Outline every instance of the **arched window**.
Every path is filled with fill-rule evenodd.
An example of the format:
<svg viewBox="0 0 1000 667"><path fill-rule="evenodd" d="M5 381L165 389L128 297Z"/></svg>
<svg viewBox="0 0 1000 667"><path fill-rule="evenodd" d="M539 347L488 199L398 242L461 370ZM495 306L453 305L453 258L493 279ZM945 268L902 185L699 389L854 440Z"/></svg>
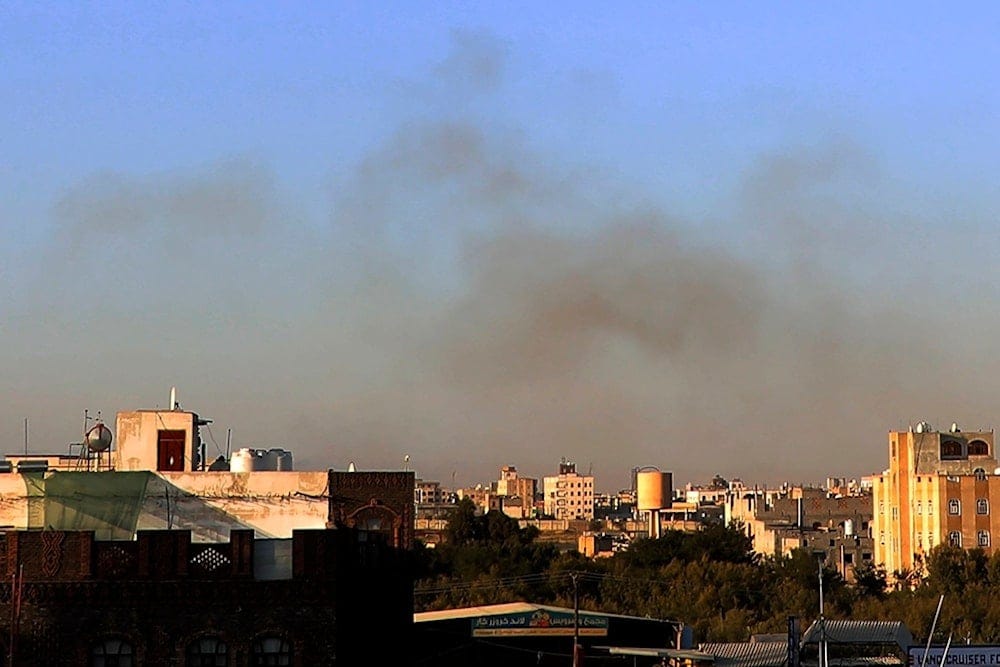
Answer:
<svg viewBox="0 0 1000 667"><path fill-rule="evenodd" d="M292 651L290 643L283 638L272 636L258 637L253 643L253 666L290 666L292 662Z"/></svg>
<svg viewBox="0 0 1000 667"><path fill-rule="evenodd" d="M120 639L110 638L98 642L92 646L90 667L131 667L135 664L132 645Z"/></svg>
<svg viewBox="0 0 1000 667"><path fill-rule="evenodd" d="M959 459L963 458L962 442L954 440L943 440L940 445L940 459Z"/></svg>
<svg viewBox="0 0 1000 667"><path fill-rule="evenodd" d="M975 479L982 481L987 479L987 475L986 471L982 468L976 468L973 472Z"/></svg>
<svg viewBox="0 0 1000 667"><path fill-rule="evenodd" d="M982 440L977 439L969 442L968 445L968 454L971 456L989 456L989 444Z"/></svg>
<svg viewBox="0 0 1000 667"><path fill-rule="evenodd" d="M186 667L228 667L228 648L226 643L217 637L203 637L188 644L186 652Z"/></svg>

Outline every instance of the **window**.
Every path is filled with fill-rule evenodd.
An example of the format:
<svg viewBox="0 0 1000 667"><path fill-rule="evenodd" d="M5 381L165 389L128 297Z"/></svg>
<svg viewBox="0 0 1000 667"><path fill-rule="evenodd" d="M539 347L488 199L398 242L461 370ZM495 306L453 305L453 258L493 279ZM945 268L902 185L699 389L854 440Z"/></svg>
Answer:
<svg viewBox="0 0 1000 667"><path fill-rule="evenodd" d="M959 459L963 458L963 448L961 442L954 440L943 440L940 445L940 459Z"/></svg>
<svg viewBox="0 0 1000 667"><path fill-rule="evenodd" d="M983 481L987 479L986 471L982 468L977 468L973 471L975 476L976 480Z"/></svg>
<svg viewBox="0 0 1000 667"><path fill-rule="evenodd" d="M989 456L989 446L985 441L977 439L969 442L968 445L968 454L971 456Z"/></svg>
<svg viewBox="0 0 1000 667"><path fill-rule="evenodd" d="M290 666L292 663L292 652L290 644L285 640L279 637L269 636L256 639L253 645L253 665L258 666Z"/></svg>
<svg viewBox="0 0 1000 667"><path fill-rule="evenodd" d="M894 506L893 508L892 506L892 519L894 520L898 520L898 510L899 508Z"/></svg>
<svg viewBox="0 0 1000 667"><path fill-rule="evenodd" d="M961 502L957 499L950 499L948 502L948 513L951 515L961 515Z"/></svg>
<svg viewBox="0 0 1000 667"><path fill-rule="evenodd" d="M216 637L205 637L194 641L189 644L186 651L186 667L228 667L228 652L226 643Z"/></svg>
<svg viewBox="0 0 1000 667"><path fill-rule="evenodd" d="M917 501L916 506L916 514L922 514L922 505L921 501Z"/></svg>
<svg viewBox="0 0 1000 667"><path fill-rule="evenodd" d="M987 499L983 498L979 498L976 502L976 510L977 514L982 515L989 515L989 504Z"/></svg>
<svg viewBox="0 0 1000 667"><path fill-rule="evenodd" d="M885 513L885 503L880 501L879 506L879 511L880 515Z"/></svg>
<svg viewBox="0 0 1000 667"><path fill-rule="evenodd" d="M953 531L949 533L949 543L951 546L962 547L962 536L961 532L957 531Z"/></svg>
<svg viewBox="0 0 1000 667"><path fill-rule="evenodd" d="M134 663L132 646L127 642L117 639L105 639L92 646L90 667L133 667Z"/></svg>
<svg viewBox="0 0 1000 667"><path fill-rule="evenodd" d="M990 535L989 531L985 530L980 530L977 534L977 542L979 547L990 547Z"/></svg>

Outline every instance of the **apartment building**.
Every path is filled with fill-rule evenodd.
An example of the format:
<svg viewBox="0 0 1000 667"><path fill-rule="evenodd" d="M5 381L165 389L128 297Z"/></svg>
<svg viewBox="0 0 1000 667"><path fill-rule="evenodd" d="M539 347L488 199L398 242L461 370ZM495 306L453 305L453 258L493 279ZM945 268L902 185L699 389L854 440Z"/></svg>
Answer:
<svg viewBox="0 0 1000 667"><path fill-rule="evenodd" d="M580 475L576 469L576 464L563 459L559 465L559 474L555 476L547 476L543 478L544 513L559 519L571 519L594 520L594 477L590 475Z"/></svg>
<svg viewBox="0 0 1000 667"><path fill-rule="evenodd" d="M946 543L965 548L983 548L988 554L993 552L995 539L1000 538L1000 502L1000 478L993 431L962 432L955 423L947 432L935 431L925 421L904 432L888 432L889 468L872 479L873 537L876 561L883 564L888 572L922 572L927 554L935 545Z"/></svg>
<svg viewBox="0 0 1000 667"><path fill-rule="evenodd" d="M527 518L534 515L534 505L538 481L534 478L520 476L515 466L507 465L500 468L500 477L496 486L496 495L504 497L503 504L504 512L516 518Z"/></svg>

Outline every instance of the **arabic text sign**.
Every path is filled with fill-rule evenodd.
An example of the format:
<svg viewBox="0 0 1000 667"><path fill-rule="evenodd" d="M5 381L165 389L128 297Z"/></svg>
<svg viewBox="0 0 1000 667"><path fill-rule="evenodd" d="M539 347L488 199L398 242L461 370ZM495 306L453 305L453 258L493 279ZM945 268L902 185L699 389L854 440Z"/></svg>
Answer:
<svg viewBox="0 0 1000 667"><path fill-rule="evenodd" d="M538 611L485 616L480 616L472 619L472 636L477 637L504 636L572 636L574 632L574 615L571 613L543 610ZM607 636L608 626L608 617L579 614L579 635L584 636Z"/></svg>

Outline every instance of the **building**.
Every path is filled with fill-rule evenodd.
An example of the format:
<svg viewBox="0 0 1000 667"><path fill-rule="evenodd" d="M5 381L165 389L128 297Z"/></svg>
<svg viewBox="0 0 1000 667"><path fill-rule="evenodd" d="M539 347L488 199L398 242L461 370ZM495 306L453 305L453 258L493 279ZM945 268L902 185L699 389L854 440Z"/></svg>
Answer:
<svg viewBox="0 0 1000 667"><path fill-rule="evenodd" d="M839 572L846 579L852 582L854 567L863 564L870 564L876 556L871 534L872 514L871 498L867 496L833 496L823 489L803 487L783 487L777 490L746 489L728 496L725 506L725 521L727 525L734 523L742 526L747 536L752 539L754 551L763 556L789 555L793 549L807 549L815 553L822 553L825 563Z"/></svg>
<svg viewBox="0 0 1000 667"><path fill-rule="evenodd" d="M563 459L559 466L559 474L555 476L546 476L543 481L544 497L544 513L557 519L594 520L594 476L577 474L576 464Z"/></svg>
<svg viewBox="0 0 1000 667"><path fill-rule="evenodd" d="M496 494L505 498L503 502L503 511L514 518L528 518L534 516L534 507L538 481L534 478L520 476L514 465L507 465L500 468L500 477L496 486Z"/></svg>
<svg viewBox="0 0 1000 667"><path fill-rule="evenodd" d="M379 664L400 664L406 652L398 643L376 641L384 631L406 639L412 627L412 581L404 553L383 544L372 547L358 530L295 531L290 540L256 540L252 531L233 531L224 543L194 543L188 531L141 531L134 541L98 541L91 531L10 531L0 536L0 572L7 582L4 596L0 596L0 647L8 665L90 666L273 665L362 664L363 659ZM368 623L365 614L378 613L379 624Z"/></svg>
<svg viewBox="0 0 1000 667"><path fill-rule="evenodd" d="M955 424L948 432L939 432L923 422L907 431L891 431L888 435L888 469L872 479L873 529L876 561L884 565L889 573L921 573L927 554L934 546L944 543L965 548L981 548L991 555L1000 533L1000 478L993 431L962 432Z"/></svg>
<svg viewBox="0 0 1000 667"><path fill-rule="evenodd" d="M417 613L414 617L414 664L434 664L442 667L475 665L483 667L509 667L513 665L568 665L573 648L574 624L578 627L583 665L623 665L621 656L608 657L607 646L625 646L658 648L676 645L681 624L674 621L626 616L581 609L575 621L574 609L520 602L502 604Z"/></svg>

